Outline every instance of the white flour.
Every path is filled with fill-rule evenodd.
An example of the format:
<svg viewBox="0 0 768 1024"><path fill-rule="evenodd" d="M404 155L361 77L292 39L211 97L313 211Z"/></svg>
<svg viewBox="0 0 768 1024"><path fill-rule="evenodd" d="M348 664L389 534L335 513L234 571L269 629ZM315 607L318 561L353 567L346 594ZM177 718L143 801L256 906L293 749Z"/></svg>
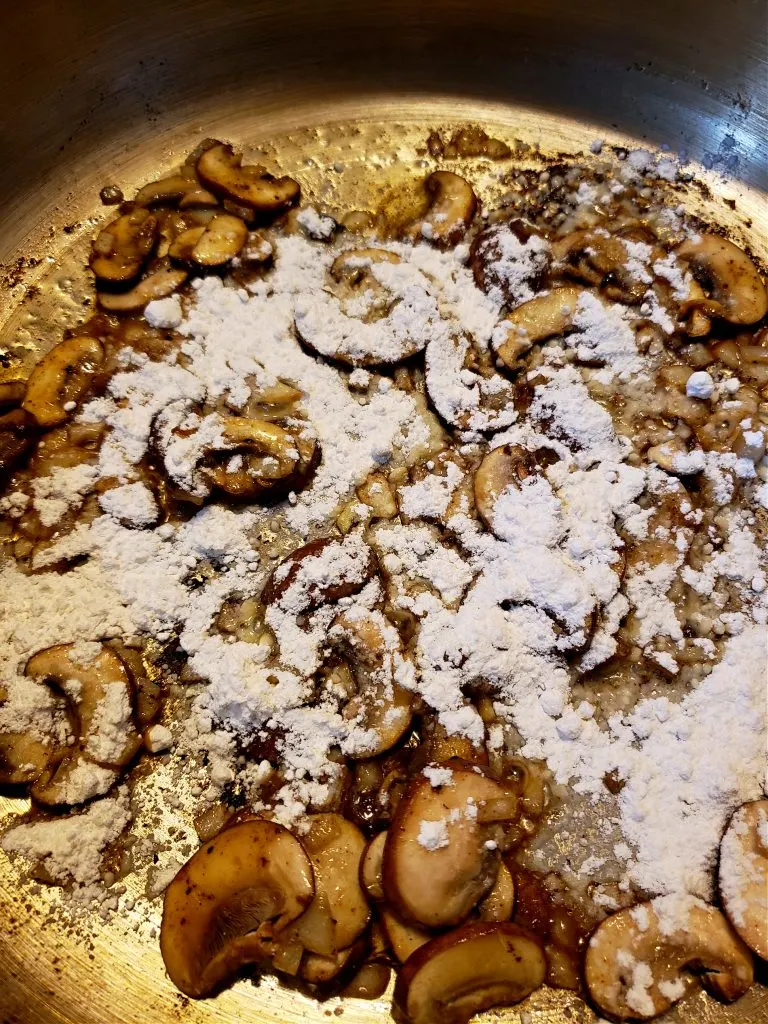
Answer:
<svg viewBox="0 0 768 1024"><path fill-rule="evenodd" d="M327 654L329 631L340 609L353 620L378 607L385 585L390 601L420 621L413 659L402 657L395 629L382 632L388 680L415 692L448 731L482 743L486 727L468 697L473 687L490 687L498 714L518 731L523 756L545 759L557 780L598 799L608 772L625 782L618 799L629 881L650 894L685 891L709 897L715 852L724 822L737 804L759 795L764 777L765 559L748 516L735 513L724 523L725 542L700 569L682 568L690 537L682 528L677 560L631 566L622 581L624 535L645 539L651 514L638 500L667 475L628 464L631 442L617 434L610 413L592 397L573 356L605 366L620 382L644 372L627 311L586 296L580 301L575 332L531 376L532 402L522 418L500 394L513 393L507 378L466 370L469 339L487 355L503 301L524 302L549 253L546 243L520 243L506 228L496 235L503 256L489 297L475 288L463 248L445 255L428 246L390 245L403 262L372 266L374 277L397 301L382 319L364 323L323 291L327 269L339 249L298 236L278 241L273 271L244 291L212 276L198 281L183 315L171 299L149 311L154 322L180 327L184 365L132 355L101 397L86 404L78 418L108 426L97 467L59 473L35 488L35 505L45 521L56 522L97 475L121 483L99 497L103 515L64 536L37 558L37 568L82 555L89 559L66 573L23 574L9 564L0 568L0 679L10 698L0 709L0 727L60 734L67 726L45 690L22 679L25 659L48 645L146 633L177 642L202 682L191 720L173 736L175 751L208 755L209 799L238 778L253 799L273 768L267 760L243 766L235 742L276 735L284 775L276 815L288 823L329 798L340 781L340 766L327 757L332 747L352 752L369 739L362 724L344 717L342 696L311 681ZM308 353L293 334L293 321L318 351L396 358L410 345L426 348L428 392L441 415L483 442L480 431L503 430L493 442L546 446L559 458L545 473L501 494L489 533L461 506L450 506L465 477L458 464L398 488L408 525L380 523L370 534L385 576L366 583L367 541L357 532L323 552L265 613L277 649L235 639L214 629L220 607L230 597L258 596L272 564L262 564L251 540L272 513L256 507L233 511L212 504L183 524L155 526L157 503L135 473L163 417L190 429L183 445L168 431L160 450L170 476L196 491L195 468L206 445L221 443L217 414L200 415L203 404L242 409L253 387L288 379L303 392L302 406L323 453L315 478L282 511L299 538L327 520L372 470L427 453L436 426L422 399L362 370L348 375ZM658 696L601 725L589 701L572 702L569 657L593 668L615 651L618 626L630 610L638 620L640 648L665 637L677 653L685 637L668 591L679 575L701 595L727 584L749 594L741 611L725 611L718 624L733 633L720 662L678 705ZM96 878L101 849L126 826L130 813L122 790L67 821L16 828L3 839L4 848L42 861L52 874L86 884ZM315 585L354 580L354 592L337 605L313 598L307 573ZM445 844L437 823L425 823L419 841L432 850ZM659 272L679 291L686 285L674 263L666 260ZM671 674L678 670L676 654L662 649L653 655ZM717 469L732 487L739 468L719 459ZM189 578L213 564L217 572L190 589ZM636 276L648 273L640 250L630 253ZM116 697L110 720L115 730L125 714ZM165 750L172 738L155 734L150 749ZM426 769L433 786L446 783L440 769ZM637 1007L642 1003L643 977L637 976Z"/></svg>

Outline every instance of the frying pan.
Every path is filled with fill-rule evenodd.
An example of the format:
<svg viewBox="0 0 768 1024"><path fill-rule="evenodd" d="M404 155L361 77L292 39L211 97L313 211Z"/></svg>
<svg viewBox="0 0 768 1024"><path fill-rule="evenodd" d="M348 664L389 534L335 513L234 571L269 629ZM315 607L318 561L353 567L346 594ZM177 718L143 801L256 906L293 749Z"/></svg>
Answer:
<svg viewBox="0 0 768 1024"><path fill-rule="evenodd" d="M699 202L765 259L768 246L768 82L765 0L388 0L74 0L6 1L2 9L0 144L0 364L14 374L83 315L83 251L97 218L105 216L97 197L101 186L115 182L126 190L168 168L205 136L225 137L244 145L275 141L266 155L300 178L309 195L321 195L329 166L363 167L346 188L349 202L357 189L398 180L398 156L415 156L430 127L478 121L506 140L518 138L549 153L577 152L599 137L614 145L664 144L699 165ZM319 1005L268 980L257 987L244 981L212 1002L189 1003L165 979L156 941L138 938L125 921L69 933L56 917L55 900L45 888L33 895L18 886L17 875L3 859L0 863L0 1021L4 1024L172 1024L268 1024L328 1020L337 1004ZM758 986L730 1010L701 995L670 1015L670 1021L754 1024L768 1021L768 993ZM505 1010L500 1019L518 1024L588 1024L595 1016L573 995L543 990L523 1009ZM349 1024L386 1020L386 1004L354 1002L342 1010ZM4 799L0 811L24 809L24 801Z"/></svg>

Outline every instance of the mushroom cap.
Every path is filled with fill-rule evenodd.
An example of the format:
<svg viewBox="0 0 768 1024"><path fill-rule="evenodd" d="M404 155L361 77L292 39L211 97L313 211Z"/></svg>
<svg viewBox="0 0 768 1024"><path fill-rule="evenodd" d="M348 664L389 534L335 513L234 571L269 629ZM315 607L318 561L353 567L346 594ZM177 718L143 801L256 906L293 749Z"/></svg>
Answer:
<svg viewBox="0 0 768 1024"><path fill-rule="evenodd" d="M385 906L380 911L382 927L388 943L397 960L403 963L418 949L430 941L433 935L430 931L402 921L392 910Z"/></svg>
<svg viewBox="0 0 768 1024"><path fill-rule="evenodd" d="M462 1024L475 1014L491 1007L516 1004L544 983L547 968L543 947L534 935L515 925L507 923L469 924L431 940L412 954L401 969L394 990L394 1010L396 1019L409 1024Z"/></svg>
<svg viewBox="0 0 768 1024"><path fill-rule="evenodd" d="M76 742L62 749L50 748L47 765L32 786L31 793L38 803L57 805L78 803L107 791L136 754L141 744L135 720L133 687L129 673L119 656L101 644L98 654L85 666L76 659L74 644L60 644L40 651L29 659L25 667L25 676L42 679L65 697Z"/></svg>
<svg viewBox="0 0 768 1024"><path fill-rule="evenodd" d="M768 798L744 804L734 812L721 842L719 866L719 888L725 911L734 928L747 945L763 959L768 960Z"/></svg>
<svg viewBox="0 0 768 1024"><path fill-rule="evenodd" d="M175 877L165 893L160 940L161 951L170 980L184 993L193 997L206 996L245 965L269 961L277 936L303 913L315 894L312 865L301 843L287 829L271 821L255 819L230 827L199 849Z"/></svg>
<svg viewBox="0 0 768 1024"><path fill-rule="evenodd" d="M300 185L290 177L275 178L261 166L241 166L242 157L234 152L232 146L221 142L217 142L209 148L205 149L197 160L196 169L201 182L217 195L222 195L255 210L266 213L276 213L288 208L298 200L300 193Z"/></svg>
<svg viewBox="0 0 768 1024"><path fill-rule="evenodd" d="M689 262L694 270L703 276L714 301L720 308L712 311L732 323L748 325L756 323L768 313L768 293L757 268L750 258L743 250L727 239L715 235L705 234L684 241L676 250L678 257Z"/></svg>
<svg viewBox="0 0 768 1024"><path fill-rule="evenodd" d="M401 799L389 830L384 850L383 868L384 894L391 908L406 920L431 928L449 927L462 921L493 887L498 874L499 854L498 845L503 842L503 828L492 824L514 821L518 814L518 798L510 787L483 774L479 768L451 762L452 778L451 783L435 789L423 775L413 780ZM496 840L490 849L485 844L490 838Z"/></svg>
<svg viewBox="0 0 768 1024"><path fill-rule="evenodd" d="M578 286L563 286L551 289L548 293L539 295L514 309L503 322L506 328L506 336L497 346L497 355L510 370L519 370L519 358L535 344L564 333L572 328L579 298L586 289Z"/></svg>
<svg viewBox="0 0 768 1024"><path fill-rule="evenodd" d="M333 957L352 946L364 931L370 918L370 909L360 883L360 865L367 845L364 836L356 826L337 813L311 815L308 819L310 826L302 841L312 865L315 883L315 898L296 925L296 935L307 950L325 957Z"/></svg>
<svg viewBox="0 0 768 1024"><path fill-rule="evenodd" d="M588 944L584 964L585 980L591 998L601 1011L620 1020L649 1020L666 1011L686 993L693 982L693 976L685 970L691 968L702 974L703 984L721 999L731 1002L748 990L753 980L753 961L750 951L733 931L723 913L698 899L676 894L658 898L615 913L598 925Z"/></svg>
<svg viewBox="0 0 768 1024"><path fill-rule="evenodd" d="M427 212L406 229L406 236L419 241L424 239L441 248L456 244L464 235L475 214L478 204L477 198L471 185L466 179L452 172L440 170L429 174L424 183L424 188L431 201Z"/></svg>
<svg viewBox="0 0 768 1024"><path fill-rule="evenodd" d="M104 358L104 350L98 339L88 335L80 335L65 340L56 345L36 364L31 373L22 407L26 412L32 415L40 426L48 428L64 423L71 416L65 407L70 401L77 401L86 392L95 371Z"/></svg>
<svg viewBox="0 0 768 1024"><path fill-rule="evenodd" d="M261 600L265 605L278 604L292 587L300 587L305 598L304 611L312 610L324 603L337 601L359 591L374 573L373 551L367 545L363 544L355 534L343 540L328 538L315 540L294 550L279 564L267 580L263 589ZM337 552L341 560L346 552L356 563L353 571L344 563L344 570L337 579L324 570L328 557ZM315 556L323 556L323 561L313 562Z"/></svg>
<svg viewBox="0 0 768 1024"><path fill-rule="evenodd" d="M141 311L150 302L171 296L186 280L188 275L186 270L171 268L160 268L138 282L129 292L98 292L97 296L99 304L104 310L114 313L133 313Z"/></svg>

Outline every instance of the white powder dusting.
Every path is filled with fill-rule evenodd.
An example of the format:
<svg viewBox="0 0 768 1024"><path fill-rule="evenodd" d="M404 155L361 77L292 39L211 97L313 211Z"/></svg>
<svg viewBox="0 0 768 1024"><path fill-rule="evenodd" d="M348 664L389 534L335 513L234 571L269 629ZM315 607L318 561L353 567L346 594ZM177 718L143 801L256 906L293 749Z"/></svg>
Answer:
<svg viewBox="0 0 768 1024"><path fill-rule="evenodd" d="M432 821L424 820L420 822L417 841L421 846L430 851L435 851L449 845L449 837L447 823L445 820Z"/></svg>
<svg viewBox="0 0 768 1024"><path fill-rule="evenodd" d="M73 882L84 887L99 880L103 854L110 843L114 842L130 822L132 817L127 790L123 788L111 797L98 801L79 814L44 822L20 825L7 832L0 840L0 846L8 853L19 854L31 862L40 864L52 877L62 883Z"/></svg>

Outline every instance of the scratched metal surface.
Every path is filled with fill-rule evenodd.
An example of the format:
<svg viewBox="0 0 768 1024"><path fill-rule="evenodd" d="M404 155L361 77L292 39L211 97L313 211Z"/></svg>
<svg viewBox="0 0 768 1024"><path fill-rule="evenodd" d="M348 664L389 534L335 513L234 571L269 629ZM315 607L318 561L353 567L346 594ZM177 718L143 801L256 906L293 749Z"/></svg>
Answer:
<svg viewBox="0 0 768 1024"><path fill-rule="evenodd" d="M500 138L540 144L544 153L577 152L598 135L618 144L651 141L685 149L714 168L700 173L711 191L708 198L694 188L684 198L768 257L768 205L762 192L768 178L764 6L753 3L604 4L424 2L328 3L320 9L309 0L279 4L173 0L162 5L104 0L97 15L85 0L64 5L35 0L6 14L0 78L8 88L0 122L0 197L4 216L0 237L0 345L8 375L15 375L84 315L89 288L82 258L97 221L107 215L97 200L100 186L114 181L126 190L168 169L204 136L230 137L300 178L306 193L345 207L372 205L371 188L383 192L423 175L423 142L430 127L479 121ZM0 854L0 1023L8 1024L131 1024L151 1017L158 1024L282 1024L323 1021L339 1009L337 1002L319 1004L270 982L241 982L214 1000L194 1003L179 995L165 977L156 941L138 938L127 920L91 920L74 929L61 923L54 891L21 885L18 873ZM669 1023L756 1024L768 1022L768 991L758 985L735 1007L727 1008L700 994L667 1017ZM515 1024L528 1012L532 1024L589 1024L597 1018L576 996L544 990L497 1018ZM344 1003L343 1018L351 1024L386 1020L387 1001ZM493 196L497 168L476 160L464 168L486 197ZM25 801L0 796L0 816L23 811Z"/></svg>

